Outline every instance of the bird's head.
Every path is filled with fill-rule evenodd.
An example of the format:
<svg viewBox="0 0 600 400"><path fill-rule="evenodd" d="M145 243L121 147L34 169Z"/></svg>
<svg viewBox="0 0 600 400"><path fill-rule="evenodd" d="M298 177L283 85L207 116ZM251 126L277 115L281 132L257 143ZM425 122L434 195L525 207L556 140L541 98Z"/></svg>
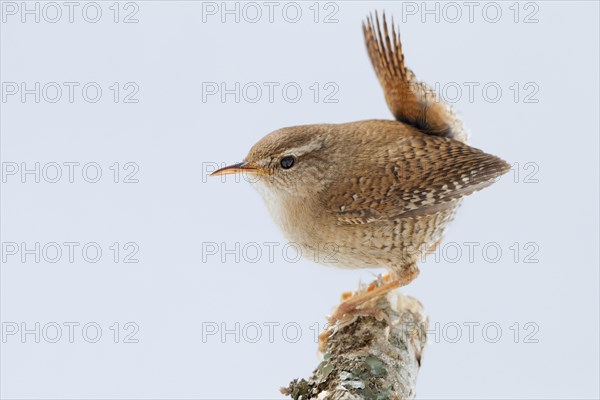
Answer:
<svg viewBox="0 0 600 400"><path fill-rule="evenodd" d="M247 180L257 185L259 192L263 189L283 195L288 194L303 197L319 191L324 188L335 176L335 167L331 162L340 150L335 145L336 141L331 140L332 125L306 125L279 129L265 136L254 145L242 162L214 171L211 176L240 173L252 178Z"/></svg>

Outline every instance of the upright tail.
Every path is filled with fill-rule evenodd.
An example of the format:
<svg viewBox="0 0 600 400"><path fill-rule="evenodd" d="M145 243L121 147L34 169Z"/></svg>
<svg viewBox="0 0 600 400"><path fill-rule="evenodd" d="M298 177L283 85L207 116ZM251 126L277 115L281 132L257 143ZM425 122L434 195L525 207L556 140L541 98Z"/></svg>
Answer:
<svg viewBox="0 0 600 400"><path fill-rule="evenodd" d="M435 136L447 137L465 143L468 138L460 120L450 106L436 95L435 91L425 83L418 81L413 72L405 66L400 37L396 34L392 18L392 34L390 39L385 13L383 16L383 33L380 26L378 15L375 12L375 18L371 15L362 26L369 56L379 81L384 91L386 101L391 112L398 121L411 125L425 133Z"/></svg>

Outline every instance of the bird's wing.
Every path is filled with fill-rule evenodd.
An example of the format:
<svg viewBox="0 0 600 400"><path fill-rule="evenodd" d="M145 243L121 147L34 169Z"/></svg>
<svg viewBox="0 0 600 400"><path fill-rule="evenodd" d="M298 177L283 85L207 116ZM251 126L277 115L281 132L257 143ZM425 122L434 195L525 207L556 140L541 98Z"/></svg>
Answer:
<svg viewBox="0 0 600 400"><path fill-rule="evenodd" d="M327 192L337 194L327 199L327 207L341 224L363 224L400 217L429 214L454 206L456 200L491 185L497 177L508 171L509 165L499 158L454 140L426 135L418 135L401 140L393 149L384 149L381 154L364 155L372 161L363 161L361 165L368 165L367 169L353 171L343 179L333 183Z"/></svg>
<svg viewBox="0 0 600 400"><path fill-rule="evenodd" d="M460 141L464 143L467 139L467 135L461 123L450 106L445 102L426 84L417 80L414 74L410 69L406 68L400 38L396 33L392 18L392 30L390 38L385 13L383 17L383 33L376 13L374 19L371 15L363 25L364 36L369 56L379 81L384 91L385 98L389 108L396 120L413 126L425 133L432 135L446 137Z"/></svg>

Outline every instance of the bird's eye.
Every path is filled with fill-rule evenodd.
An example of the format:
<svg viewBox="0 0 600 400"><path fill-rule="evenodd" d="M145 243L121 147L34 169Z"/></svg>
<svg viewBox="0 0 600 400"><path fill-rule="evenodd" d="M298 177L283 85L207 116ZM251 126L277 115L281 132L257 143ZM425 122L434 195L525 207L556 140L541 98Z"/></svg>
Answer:
<svg viewBox="0 0 600 400"><path fill-rule="evenodd" d="M280 164L283 169L288 169L292 167L296 161L294 156L286 156L281 159Z"/></svg>

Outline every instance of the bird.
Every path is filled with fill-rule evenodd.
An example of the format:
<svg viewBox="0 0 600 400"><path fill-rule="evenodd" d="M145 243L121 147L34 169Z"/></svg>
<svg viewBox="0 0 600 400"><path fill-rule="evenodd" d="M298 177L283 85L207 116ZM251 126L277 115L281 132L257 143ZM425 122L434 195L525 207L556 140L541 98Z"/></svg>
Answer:
<svg viewBox="0 0 600 400"><path fill-rule="evenodd" d="M390 31L384 12L381 23L377 13L368 16L362 25L367 52L394 120L365 120L339 124L313 124L282 128L268 134L253 145L242 162L216 170L211 176L241 173L256 177L250 181L260 194L273 219L290 241L300 246L303 255L315 254L326 245L333 246L335 265L344 268L385 268L388 272L384 279L369 286L369 290L347 297L334 311L334 320L358 313L364 305L396 288L407 285L419 275L417 261L439 245L463 198L492 184L511 167L503 159L467 145L468 136L456 112L406 66L400 38L392 17Z"/></svg>

